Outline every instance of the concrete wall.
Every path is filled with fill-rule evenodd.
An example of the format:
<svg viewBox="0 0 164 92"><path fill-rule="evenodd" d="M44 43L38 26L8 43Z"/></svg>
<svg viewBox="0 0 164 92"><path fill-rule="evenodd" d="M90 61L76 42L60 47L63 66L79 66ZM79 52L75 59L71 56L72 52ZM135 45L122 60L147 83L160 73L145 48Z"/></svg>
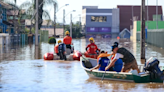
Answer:
<svg viewBox="0 0 164 92"><path fill-rule="evenodd" d="M154 45L159 47L164 48L164 40L163 42L164 36L164 29L155 29L153 30L148 30L147 35L146 43ZM140 40L140 32L137 32L137 40Z"/></svg>
<svg viewBox="0 0 164 92"><path fill-rule="evenodd" d="M120 31L120 20L119 9L113 9L112 12L112 33L119 33Z"/></svg>

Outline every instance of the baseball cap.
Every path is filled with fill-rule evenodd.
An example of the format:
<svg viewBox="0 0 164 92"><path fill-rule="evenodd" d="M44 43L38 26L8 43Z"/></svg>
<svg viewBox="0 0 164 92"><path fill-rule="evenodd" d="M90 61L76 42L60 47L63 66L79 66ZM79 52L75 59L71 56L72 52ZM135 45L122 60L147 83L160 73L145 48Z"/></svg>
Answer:
<svg viewBox="0 0 164 92"><path fill-rule="evenodd" d="M119 46L115 44L112 46L112 51L117 47Z"/></svg>

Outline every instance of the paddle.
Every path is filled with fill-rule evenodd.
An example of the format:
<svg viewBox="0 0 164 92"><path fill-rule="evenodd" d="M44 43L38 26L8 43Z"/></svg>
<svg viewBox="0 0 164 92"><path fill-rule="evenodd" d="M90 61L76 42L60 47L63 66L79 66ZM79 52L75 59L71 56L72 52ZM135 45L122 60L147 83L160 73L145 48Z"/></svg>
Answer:
<svg viewBox="0 0 164 92"><path fill-rule="evenodd" d="M106 71L106 69L102 77L101 81L103 81ZM108 66L110 61L112 57L112 56L111 54L109 61L107 65Z"/></svg>

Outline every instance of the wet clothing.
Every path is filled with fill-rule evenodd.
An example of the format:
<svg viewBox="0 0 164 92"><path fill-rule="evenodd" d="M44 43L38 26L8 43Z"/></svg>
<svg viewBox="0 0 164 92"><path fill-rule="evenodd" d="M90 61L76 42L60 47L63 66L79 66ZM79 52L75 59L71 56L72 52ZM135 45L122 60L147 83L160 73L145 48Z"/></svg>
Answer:
<svg viewBox="0 0 164 92"><path fill-rule="evenodd" d="M60 45L56 45L54 48L55 53L57 54L58 52L58 46Z"/></svg>
<svg viewBox="0 0 164 92"><path fill-rule="evenodd" d="M98 49L97 45L95 45L94 43L92 43L87 46L86 49L89 54L98 54L95 52L100 49ZM88 48L89 48L89 49ZM88 50L87 49L88 49Z"/></svg>
<svg viewBox="0 0 164 92"><path fill-rule="evenodd" d="M65 36L63 40L63 43L66 45L71 45L72 43L72 37L69 36Z"/></svg>
<svg viewBox="0 0 164 92"><path fill-rule="evenodd" d="M105 67L110 63L109 59L107 57L103 57L99 59L99 64L101 65L99 69L101 71L105 71ZM112 71L114 69L112 68L111 68L106 71Z"/></svg>

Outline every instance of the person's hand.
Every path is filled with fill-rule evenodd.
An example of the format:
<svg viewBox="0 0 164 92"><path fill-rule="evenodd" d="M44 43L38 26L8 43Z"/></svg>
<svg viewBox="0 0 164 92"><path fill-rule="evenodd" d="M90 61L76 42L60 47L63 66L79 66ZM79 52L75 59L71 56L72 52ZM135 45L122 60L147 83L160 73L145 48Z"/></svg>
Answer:
<svg viewBox="0 0 164 92"><path fill-rule="evenodd" d="M106 72L108 69L108 67L106 67L105 70Z"/></svg>
<svg viewBox="0 0 164 92"><path fill-rule="evenodd" d="M89 70L92 72L92 69Z"/></svg>

